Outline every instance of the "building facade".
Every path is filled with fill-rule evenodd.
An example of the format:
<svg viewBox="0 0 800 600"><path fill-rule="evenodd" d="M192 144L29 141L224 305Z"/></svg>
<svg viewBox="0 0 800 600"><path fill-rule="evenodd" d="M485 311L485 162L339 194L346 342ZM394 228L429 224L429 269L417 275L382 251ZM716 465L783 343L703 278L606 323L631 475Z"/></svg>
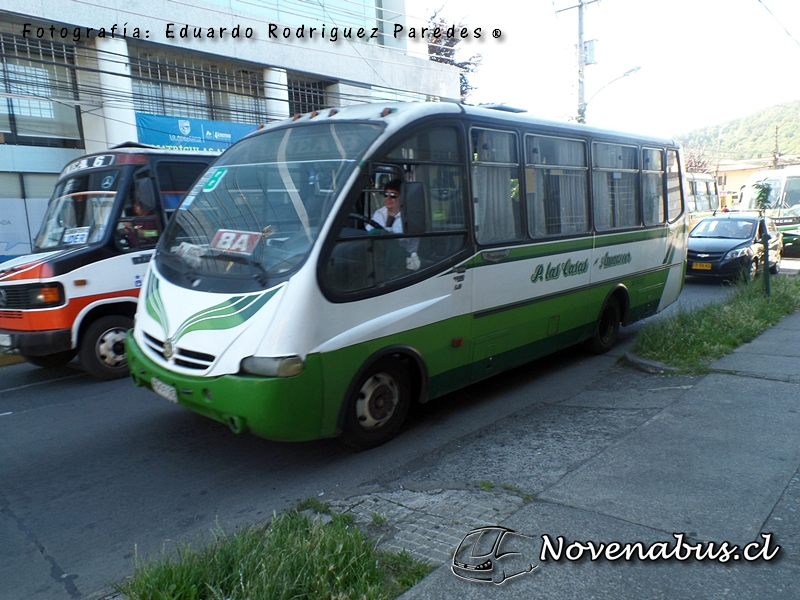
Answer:
<svg viewBox="0 0 800 600"><path fill-rule="evenodd" d="M59 172L72 158L128 141L195 150L223 150L261 124L322 108L380 100L437 100L459 98L459 74L456 69L427 60L425 40L410 40L394 32L409 23L404 0L157 0L94 2L67 0L15 0L10 10L0 10L0 261L29 252Z"/></svg>

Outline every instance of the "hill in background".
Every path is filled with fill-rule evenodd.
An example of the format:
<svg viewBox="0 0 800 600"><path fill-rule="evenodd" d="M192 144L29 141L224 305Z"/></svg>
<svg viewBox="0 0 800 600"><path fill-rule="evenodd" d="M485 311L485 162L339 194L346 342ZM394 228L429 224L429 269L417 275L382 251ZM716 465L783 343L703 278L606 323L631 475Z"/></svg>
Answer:
<svg viewBox="0 0 800 600"><path fill-rule="evenodd" d="M687 149L702 151L707 155L732 160L772 157L776 147L776 126L777 128L777 150L780 155L800 155L800 100L768 108L746 117L695 130L681 135L675 135L675 139L681 141Z"/></svg>

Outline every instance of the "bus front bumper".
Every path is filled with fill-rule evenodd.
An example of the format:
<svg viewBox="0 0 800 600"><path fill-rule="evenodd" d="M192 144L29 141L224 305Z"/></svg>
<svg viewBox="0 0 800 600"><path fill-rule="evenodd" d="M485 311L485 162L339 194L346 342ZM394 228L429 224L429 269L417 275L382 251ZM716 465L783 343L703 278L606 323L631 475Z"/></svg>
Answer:
<svg viewBox="0 0 800 600"><path fill-rule="evenodd" d="M126 337L126 353L131 377L135 385L147 387L167 400L178 403L202 415L224 424L236 433L250 432L257 436L276 441L306 441L321 438L322 402L321 368L318 355L308 355L303 373L293 377L275 378L233 374L214 377L201 377L181 374L168 370L148 357L136 343L130 330Z"/></svg>
<svg viewBox="0 0 800 600"><path fill-rule="evenodd" d="M20 354L24 356L45 356L65 351L72 349L71 333L69 329L46 331L14 331L0 328L0 354L5 353Z"/></svg>

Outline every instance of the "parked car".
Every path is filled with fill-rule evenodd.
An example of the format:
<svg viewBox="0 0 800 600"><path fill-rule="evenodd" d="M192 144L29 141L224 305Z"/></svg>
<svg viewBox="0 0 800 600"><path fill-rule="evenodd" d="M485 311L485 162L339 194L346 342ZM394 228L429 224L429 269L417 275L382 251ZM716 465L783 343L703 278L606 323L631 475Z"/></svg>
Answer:
<svg viewBox="0 0 800 600"><path fill-rule="evenodd" d="M691 231L688 239L687 276L715 277L733 280L741 278L747 281L754 279L763 269L765 261L762 237L765 232L769 234L769 268L772 273L778 274L783 251L783 235L770 218L757 213L718 213L701 221Z"/></svg>
<svg viewBox="0 0 800 600"><path fill-rule="evenodd" d="M800 228L797 228L789 230L782 231L784 247L783 252L784 256L800 257Z"/></svg>

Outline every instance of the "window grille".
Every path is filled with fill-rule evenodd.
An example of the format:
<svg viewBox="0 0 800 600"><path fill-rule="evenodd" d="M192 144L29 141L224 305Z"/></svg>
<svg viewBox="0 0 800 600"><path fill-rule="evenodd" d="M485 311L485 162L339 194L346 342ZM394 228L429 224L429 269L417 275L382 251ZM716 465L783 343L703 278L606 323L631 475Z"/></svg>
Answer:
<svg viewBox="0 0 800 600"><path fill-rule="evenodd" d="M301 114L316 111L320 111L333 105L326 101L326 88L331 82L308 80L295 76L288 78L289 114Z"/></svg>
<svg viewBox="0 0 800 600"><path fill-rule="evenodd" d="M17 35L0 30L0 91L3 95L0 99L0 131L5 143L35 145L82 147L76 107L77 96L75 82L74 47L53 41L37 40L27 40Z"/></svg>
<svg viewBox="0 0 800 600"><path fill-rule="evenodd" d="M259 67L243 68L241 64L214 60L203 56L158 50L130 45L130 56L134 109L139 112L187 118L200 118L252 124L262 123L271 120L267 115L263 76L263 69Z"/></svg>

